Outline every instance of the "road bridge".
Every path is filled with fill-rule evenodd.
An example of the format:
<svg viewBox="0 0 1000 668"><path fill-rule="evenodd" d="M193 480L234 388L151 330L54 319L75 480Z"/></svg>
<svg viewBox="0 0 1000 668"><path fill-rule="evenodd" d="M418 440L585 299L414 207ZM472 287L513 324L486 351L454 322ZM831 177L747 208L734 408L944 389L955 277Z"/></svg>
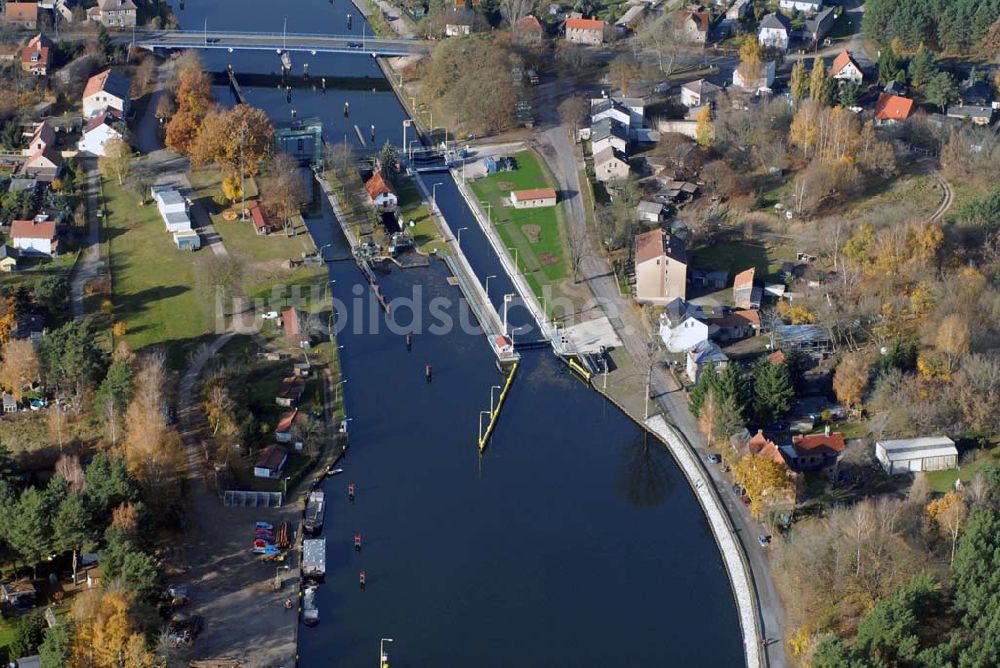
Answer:
<svg viewBox="0 0 1000 668"><path fill-rule="evenodd" d="M341 53L375 56L401 56L430 53L431 43L420 40L380 37L369 35L334 35L330 34L211 31L163 30L136 30L133 34L121 33L117 41L125 41L146 49L224 49L231 52L239 50L272 50L280 52Z"/></svg>

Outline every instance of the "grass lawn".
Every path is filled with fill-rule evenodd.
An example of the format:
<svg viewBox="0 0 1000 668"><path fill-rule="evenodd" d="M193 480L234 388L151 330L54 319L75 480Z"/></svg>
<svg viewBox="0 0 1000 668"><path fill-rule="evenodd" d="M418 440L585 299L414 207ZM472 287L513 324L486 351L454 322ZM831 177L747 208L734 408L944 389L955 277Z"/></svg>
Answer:
<svg viewBox="0 0 1000 668"><path fill-rule="evenodd" d="M155 345L165 345L172 368L183 367L187 353L206 338L212 327L211 313L212 297L196 289L198 264L209 250L194 251L177 251L154 205L138 206L135 196L112 182L105 182L104 189L108 214L106 228L110 243L114 318L125 325L127 339L133 350Z"/></svg>
<svg viewBox="0 0 1000 668"><path fill-rule="evenodd" d="M931 487L934 492L944 493L954 490L955 481L960 478L963 483L968 483L986 466L995 462L1000 456L1000 447L992 450L982 452L980 456L973 458L967 463L961 463L959 469L929 472L926 474Z"/></svg>
<svg viewBox="0 0 1000 668"><path fill-rule="evenodd" d="M447 246L442 237L439 229L423 202L415 183L410 178L402 178L399 183L397 189L399 200L399 211L401 224L413 234L415 244L418 250L424 253L437 252L447 252ZM407 226L411 220L415 224L411 227Z"/></svg>
<svg viewBox="0 0 1000 668"><path fill-rule="evenodd" d="M694 250L691 254L691 265L701 269L728 270L730 284L736 274L753 266L757 269L757 281L777 273L780 269L781 260L791 258L777 258L766 246L742 242L721 242L711 246L702 246Z"/></svg>
<svg viewBox="0 0 1000 668"><path fill-rule="evenodd" d="M939 185L934 178L926 174L903 174L884 189L871 195L852 202L846 213L848 218L857 219L866 214L872 214L884 207L891 207L904 210L916 218L925 218L933 213L942 201L943 194Z"/></svg>
<svg viewBox="0 0 1000 668"><path fill-rule="evenodd" d="M14 632L13 619L0 618L0 660L8 654L8 648L14 638Z"/></svg>
<svg viewBox="0 0 1000 668"><path fill-rule="evenodd" d="M516 209L502 204L504 198L508 197L511 190L554 187L553 181L543 169L534 151L526 150L514 155L517 166L515 171L495 174L469 183L478 197L492 205L491 218L503 242L510 247L517 249L518 262L536 293L541 294L539 286L569 277L569 272L561 229L561 216L559 207L531 209Z"/></svg>

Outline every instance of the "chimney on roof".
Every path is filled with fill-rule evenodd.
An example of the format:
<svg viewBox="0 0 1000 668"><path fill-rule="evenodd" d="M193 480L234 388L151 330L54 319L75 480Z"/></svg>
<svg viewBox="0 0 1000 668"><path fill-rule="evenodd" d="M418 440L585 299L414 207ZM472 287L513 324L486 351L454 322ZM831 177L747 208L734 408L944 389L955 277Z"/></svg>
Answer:
<svg viewBox="0 0 1000 668"><path fill-rule="evenodd" d="M828 437L831 435L831 428L829 424L828 423L825 427L824 432L825 436Z"/></svg>

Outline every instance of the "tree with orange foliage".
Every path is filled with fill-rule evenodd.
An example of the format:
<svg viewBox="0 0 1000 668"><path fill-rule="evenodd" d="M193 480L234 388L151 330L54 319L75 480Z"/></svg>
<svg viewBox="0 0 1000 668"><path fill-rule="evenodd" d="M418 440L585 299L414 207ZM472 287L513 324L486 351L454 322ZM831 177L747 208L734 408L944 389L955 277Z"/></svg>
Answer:
<svg viewBox="0 0 1000 668"><path fill-rule="evenodd" d="M189 58L182 61L180 68L176 93L177 109L167 124L165 141L169 148L185 154L189 153L203 120L215 103L211 92L211 82L197 58Z"/></svg>
<svg viewBox="0 0 1000 668"><path fill-rule="evenodd" d="M39 377L40 369L39 359L32 343L26 339L9 341L3 348L3 358L0 362L0 384L9 389L17 401L22 400L24 388Z"/></svg>
<svg viewBox="0 0 1000 668"><path fill-rule="evenodd" d="M871 365L867 358L862 353L856 352L845 355L837 366L833 381L833 388L839 401L852 408L858 406L861 402L863 394L868 385Z"/></svg>
<svg viewBox="0 0 1000 668"><path fill-rule="evenodd" d="M131 593L121 589L113 588L102 591L88 589L75 597L72 613L76 629L72 660L74 666L85 666L89 668L155 668L166 664L149 651L145 638L139 629L133 614L134 598Z"/></svg>
<svg viewBox="0 0 1000 668"><path fill-rule="evenodd" d="M954 562L955 552L958 537L968 513L968 508L966 502L958 492L952 490L940 498L930 503L926 508L927 515L937 523L941 531L951 539L951 562Z"/></svg>

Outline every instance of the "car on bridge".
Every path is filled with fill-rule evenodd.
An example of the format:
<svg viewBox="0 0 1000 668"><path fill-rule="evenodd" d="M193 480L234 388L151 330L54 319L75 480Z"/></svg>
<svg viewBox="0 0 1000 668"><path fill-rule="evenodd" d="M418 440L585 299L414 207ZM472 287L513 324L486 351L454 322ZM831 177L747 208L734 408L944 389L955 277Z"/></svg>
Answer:
<svg viewBox="0 0 1000 668"><path fill-rule="evenodd" d="M354 41L353 41L345 43L347 48L355 49L359 49L364 47L363 43Z"/></svg>

